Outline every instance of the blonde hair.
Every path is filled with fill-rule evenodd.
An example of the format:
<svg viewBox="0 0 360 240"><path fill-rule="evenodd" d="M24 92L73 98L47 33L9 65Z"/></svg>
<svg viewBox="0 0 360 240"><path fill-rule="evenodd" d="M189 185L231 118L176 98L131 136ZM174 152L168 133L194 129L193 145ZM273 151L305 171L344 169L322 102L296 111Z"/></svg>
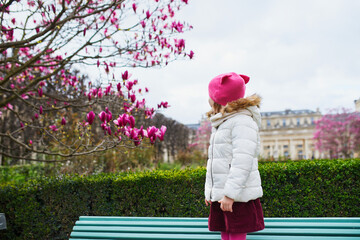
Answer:
<svg viewBox="0 0 360 240"><path fill-rule="evenodd" d="M212 109L208 112L207 113L207 117L210 118L211 116L221 112L223 112L223 106L215 102L214 103Z"/></svg>
<svg viewBox="0 0 360 240"><path fill-rule="evenodd" d="M230 102L225 106L223 106L215 102L214 103L212 109L208 112L207 113L207 117L210 118L211 116L221 112L222 114L227 113L229 113L241 110L246 108L250 106L255 106L260 107L261 100L262 100L260 96L254 94L250 96L245 98L241 98L237 100Z"/></svg>

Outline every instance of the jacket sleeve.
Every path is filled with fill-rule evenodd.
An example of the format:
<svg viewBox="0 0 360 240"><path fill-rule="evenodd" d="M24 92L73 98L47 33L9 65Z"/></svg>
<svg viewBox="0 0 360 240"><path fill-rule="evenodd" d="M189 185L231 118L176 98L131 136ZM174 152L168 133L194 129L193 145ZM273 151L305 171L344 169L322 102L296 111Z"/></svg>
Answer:
<svg viewBox="0 0 360 240"><path fill-rule="evenodd" d="M258 128L255 122L249 122L249 119L243 118L235 122L233 127L231 131L232 149L232 157L230 169L224 189L224 195L230 198L235 199L239 197L243 189L252 170L256 153L257 147L258 132Z"/></svg>

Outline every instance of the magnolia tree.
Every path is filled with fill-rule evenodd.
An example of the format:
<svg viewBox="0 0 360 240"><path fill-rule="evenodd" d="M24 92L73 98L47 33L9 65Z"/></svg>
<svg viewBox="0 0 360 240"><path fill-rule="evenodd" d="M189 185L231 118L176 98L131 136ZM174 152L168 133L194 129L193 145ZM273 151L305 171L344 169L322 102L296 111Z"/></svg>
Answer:
<svg viewBox="0 0 360 240"><path fill-rule="evenodd" d="M201 120L200 125L196 132L196 134L192 144L190 144L190 147L199 150L204 153L206 153L208 149L209 145L210 138L212 126L211 128L211 122L207 119L202 119L202 122Z"/></svg>
<svg viewBox="0 0 360 240"><path fill-rule="evenodd" d="M325 115L320 119L316 123L316 130L314 135L315 143L317 149L322 152L328 152L331 158L336 158L343 157L347 158L351 157L353 153L360 150L360 114L357 112L351 112L348 110L344 109L341 111L333 111Z"/></svg>
<svg viewBox="0 0 360 240"><path fill-rule="evenodd" d="M44 161L65 161L73 157L101 151L121 146L126 147L138 146L145 139L153 144L157 139L163 139L167 127L142 126L143 118L150 119L156 110L148 107L142 95L149 90L138 88L138 80L133 78L126 68L135 67L160 67L180 58L192 58L194 53L185 51L185 41L175 36L193 27L176 19L174 14L189 2L185 0L86 0L59 0L55 1L39 0L9 0L0 2L0 122L0 157ZM80 74L87 74L98 83L87 80ZM157 107L166 108L168 102L162 102Z"/></svg>

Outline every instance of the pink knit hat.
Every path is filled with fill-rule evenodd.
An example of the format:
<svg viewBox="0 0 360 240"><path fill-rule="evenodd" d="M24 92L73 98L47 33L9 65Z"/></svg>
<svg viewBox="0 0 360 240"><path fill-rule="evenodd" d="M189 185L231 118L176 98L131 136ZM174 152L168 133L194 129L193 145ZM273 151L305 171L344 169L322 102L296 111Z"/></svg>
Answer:
<svg viewBox="0 0 360 240"><path fill-rule="evenodd" d="M246 84L248 83L250 78L248 76L234 73L233 72L222 74L217 76L210 81L208 89L210 98L215 102L224 106L229 102L245 97Z"/></svg>

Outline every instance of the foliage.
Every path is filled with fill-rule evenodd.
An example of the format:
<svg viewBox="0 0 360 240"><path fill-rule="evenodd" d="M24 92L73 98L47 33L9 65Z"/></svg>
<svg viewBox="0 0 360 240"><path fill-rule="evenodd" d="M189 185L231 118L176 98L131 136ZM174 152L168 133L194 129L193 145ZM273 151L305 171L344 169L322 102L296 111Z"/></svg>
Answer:
<svg viewBox="0 0 360 240"><path fill-rule="evenodd" d="M315 144L317 149L324 152L329 152L330 158L347 158L351 157L353 153L360 150L360 114L356 112L351 112L345 109L341 109L343 111L335 110L325 115L320 119L316 123L316 130L314 134Z"/></svg>
<svg viewBox="0 0 360 240"><path fill-rule="evenodd" d="M40 164L30 164L18 166L6 166L0 167L0 184L11 184L18 183L22 184L30 180L32 180L40 178L46 176L50 176L56 174L56 170L55 170L54 166L47 164L42 163Z"/></svg>
<svg viewBox="0 0 360 240"><path fill-rule="evenodd" d="M145 105L145 99L140 96L149 90L137 88L138 80L133 78L126 68L133 67L148 67L165 66L170 62L180 58L193 58L193 51L185 52L185 40L176 36L193 27L174 18L175 13L187 4L188 0L140 0L108 0L94 1L66 0L54 1L48 0L14 1L1 1L0 8L0 123L0 162L4 157L15 159L45 161L64 161L79 156L103 151L121 146L126 147L140 144L143 139L149 139L152 143L163 138L166 128L142 125L137 112L143 112L142 118L150 119L156 110ZM166 108L169 104L162 102L157 108ZM85 73L91 73L91 81L86 79ZM97 139L98 134L103 137Z"/></svg>
<svg viewBox="0 0 360 240"><path fill-rule="evenodd" d="M5 212L8 220L8 230L0 232L0 239L67 239L68 235L80 215L145 216L205 217L209 210L204 203L203 189L206 169L202 167L194 169L164 171L160 170L155 171L125 172L114 174L99 174L85 177L79 176L70 176L56 177L34 181L30 181L25 184L15 184L3 185L0 191L0 212ZM262 178L264 193L262 200L265 217L352 217L360 215L360 207L358 203L360 196L360 159L348 160L306 160L295 162L275 162L259 163L259 168Z"/></svg>

